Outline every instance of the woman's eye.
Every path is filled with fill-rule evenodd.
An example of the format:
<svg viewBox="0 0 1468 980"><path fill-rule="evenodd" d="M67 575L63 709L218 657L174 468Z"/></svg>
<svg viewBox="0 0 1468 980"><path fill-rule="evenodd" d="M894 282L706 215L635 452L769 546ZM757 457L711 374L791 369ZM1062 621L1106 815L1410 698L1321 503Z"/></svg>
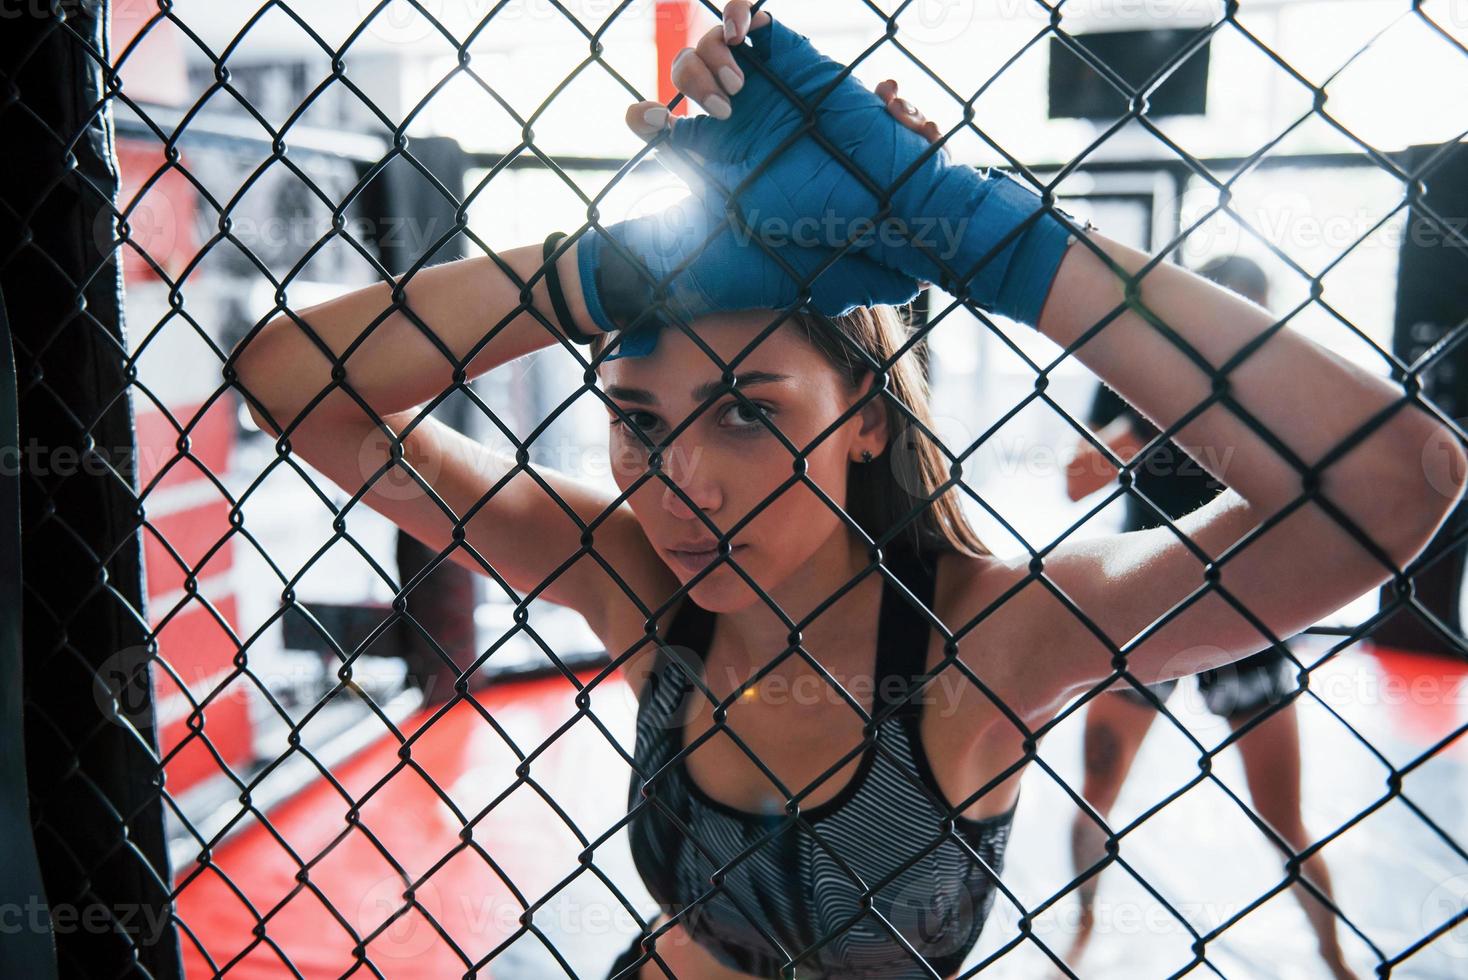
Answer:
<svg viewBox="0 0 1468 980"><path fill-rule="evenodd" d="M729 405L727 410L723 413L726 418L734 417L744 424L735 423L732 427L738 429L752 429L756 431L766 430L762 420L770 417L775 413L769 407L758 403L750 403L736 402Z"/></svg>
<svg viewBox="0 0 1468 980"><path fill-rule="evenodd" d="M639 431L645 433L656 425L657 419L652 413L641 411L626 411L622 413L625 417L615 417L610 420L611 426L635 427Z"/></svg>
<svg viewBox="0 0 1468 980"><path fill-rule="evenodd" d="M746 404L736 402L728 404L719 414L721 423L734 430L758 432L766 429L761 419L768 419L775 414L773 409L759 403ZM621 427L630 433L633 428L645 435L656 429L660 422L659 418L652 413L644 411L625 411L619 416L609 420L612 427Z"/></svg>

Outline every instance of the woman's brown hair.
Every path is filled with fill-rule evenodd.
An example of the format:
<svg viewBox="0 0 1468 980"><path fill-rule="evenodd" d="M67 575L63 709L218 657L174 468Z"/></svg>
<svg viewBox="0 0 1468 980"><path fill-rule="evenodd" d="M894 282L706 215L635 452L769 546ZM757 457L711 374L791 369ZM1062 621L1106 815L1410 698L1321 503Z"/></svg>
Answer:
<svg viewBox="0 0 1468 980"><path fill-rule="evenodd" d="M955 551L976 556L991 555L965 517L957 486L935 492L949 477L947 461L929 432L935 432L930 409L930 393L925 370L926 338L921 338L887 369L887 390L876 395L887 414L889 441L883 451L869 462L852 462L844 511L875 541L900 524L903 529L888 542L887 550ZM783 325L796 330L831 363L853 393L870 372L867 360L853 350L853 344L878 364L888 363L910 338L910 329L895 306L857 307L844 315L828 318L797 311ZM590 345L593 357L600 354L608 339L602 334ZM914 520L902 523L925 499L929 501ZM894 405L894 400L907 408L905 413Z"/></svg>

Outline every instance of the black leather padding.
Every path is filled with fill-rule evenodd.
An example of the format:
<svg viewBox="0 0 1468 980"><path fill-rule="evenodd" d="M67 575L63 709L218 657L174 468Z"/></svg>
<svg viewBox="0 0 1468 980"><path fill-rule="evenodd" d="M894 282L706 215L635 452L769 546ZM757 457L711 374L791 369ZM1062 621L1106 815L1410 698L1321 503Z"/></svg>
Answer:
<svg viewBox="0 0 1468 980"><path fill-rule="evenodd" d="M7 931L4 941L6 971L13 976L48 980L57 976L55 938L48 917L30 914L27 910L45 908L47 903L30 822L24 741L21 639L22 584L21 577L19 444L18 405L14 352L5 304L0 295L0 870L0 908L21 910L20 928Z"/></svg>

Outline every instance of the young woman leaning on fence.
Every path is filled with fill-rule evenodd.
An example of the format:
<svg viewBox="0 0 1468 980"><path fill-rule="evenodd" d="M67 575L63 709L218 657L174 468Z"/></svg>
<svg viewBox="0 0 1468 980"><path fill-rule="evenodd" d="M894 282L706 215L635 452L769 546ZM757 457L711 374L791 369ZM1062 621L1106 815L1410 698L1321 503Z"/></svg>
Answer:
<svg viewBox="0 0 1468 980"><path fill-rule="evenodd" d="M724 21L675 63L672 80L709 115L672 121L654 102L630 107L627 122L693 190L675 210L552 239L555 298L539 243L436 266L275 319L241 345L233 365L261 426L287 435L292 452L450 559L584 614L639 700L629 833L638 869L663 912L612 969L613 976L775 976L782 967L841 977L953 976L973 945L993 902L1032 735L1074 698L1216 668L1271 646L1381 583L1423 549L1462 492L1463 455L1448 429L1395 385L1319 347L1259 305L1064 219L1015 178L953 163L931 140L938 134L886 91L873 94L801 35L733 0ZM925 381L897 306L927 280L1057 342L1166 432L1229 489L1170 528L1062 540L1038 554L1001 560L968 527L945 460L922 430L931 421ZM588 342L607 415L617 493L480 446L419 412L457 384L553 343L575 351L562 334ZM408 463L433 491L374 490L390 466ZM890 198L884 230L837 254L881 207L876 191ZM748 230L717 227L733 189ZM401 463L373 447L384 430L401 442ZM1424 472L1424 446L1442 444L1440 472Z"/></svg>

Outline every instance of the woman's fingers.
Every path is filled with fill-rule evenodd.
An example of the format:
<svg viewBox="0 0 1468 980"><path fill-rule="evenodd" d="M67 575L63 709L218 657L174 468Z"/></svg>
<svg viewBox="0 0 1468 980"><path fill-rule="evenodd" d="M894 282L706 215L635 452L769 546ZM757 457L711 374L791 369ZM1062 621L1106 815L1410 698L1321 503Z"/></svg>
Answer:
<svg viewBox="0 0 1468 980"><path fill-rule="evenodd" d="M650 142L662 132L669 131L669 138L657 152L657 160L692 187L696 187L703 179L699 167L707 165L709 157L705 149L709 136L708 125L719 125L708 116L700 116L680 119L672 116L664 105L655 101L643 101L630 106L624 118L630 129L645 141Z"/></svg>
<svg viewBox="0 0 1468 980"><path fill-rule="evenodd" d="M930 142L936 142L940 135L939 129L936 123L929 120L915 107L902 98L895 98L888 103L888 109L896 118L909 128L923 136Z"/></svg>
<svg viewBox="0 0 1468 980"><path fill-rule="evenodd" d="M923 136L930 142L936 142L940 135L937 124L929 120L914 106L896 95L898 84L895 79L886 79L875 86L875 94L884 101L890 113L907 127Z"/></svg>
<svg viewBox="0 0 1468 980"><path fill-rule="evenodd" d="M708 114L718 119L728 119L732 112L728 98L715 76L715 68L706 63L698 48L684 48L673 60L670 72L672 82L679 91L702 107ZM727 46L723 49L727 55Z"/></svg>
<svg viewBox="0 0 1468 980"><path fill-rule="evenodd" d="M726 7L721 25L711 29L700 39L695 47L682 49L674 59L670 69L671 81L678 90L716 119L727 119L733 113L729 98L743 87L744 77L730 50L731 46L743 43L749 31L769 23L772 18L766 13L752 14L750 0L730 0ZM656 102L644 101L630 106L625 117L628 126L641 138L650 140L669 124L667 108Z"/></svg>
<svg viewBox="0 0 1468 980"><path fill-rule="evenodd" d="M734 58L730 47L724 39L722 28L712 28L697 42L696 51L713 76L718 80L724 93L731 96L739 91L744 82L743 73Z"/></svg>
<svg viewBox="0 0 1468 980"><path fill-rule="evenodd" d="M626 124L642 139L649 142L672 125L671 134L667 143L658 151L657 159L692 187L700 180L697 166L691 166L684 156L690 157L693 165L706 165L707 157L700 147L699 129L711 121L706 117L675 119L662 104L655 101L643 101L630 106L625 117Z"/></svg>
<svg viewBox="0 0 1468 980"><path fill-rule="evenodd" d="M715 120L727 119L733 114L730 97L743 88L744 76L730 49L744 42L749 32L769 23L772 18L763 11L752 14L750 0L731 0L724 8L722 23L706 32L693 48L684 48L674 59L670 72L672 82L684 95L702 107ZM657 102L645 101L634 104L627 110L626 123L639 137L649 141L672 123L683 128L688 139L681 140L689 151L694 149L693 131L708 120L671 120L667 108ZM927 119L916 107L897 95L898 85L896 79L885 79L875 87L875 92L895 119L933 144L942 136L937 124Z"/></svg>
<svg viewBox="0 0 1468 980"><path fill-rule="evenodd" d="M643 101L631 105L626 112L625 120L629 128L637 135L646 141L650 141L667 125L670 115L668 109L657 101Z"/></svg>
<svg viewBox="0 0 1468 980"><path fill-rule="evenodd" d="M894 79L885 79L875 87L875 92L887 106L888 110L901 122L922 135L931 142L936 142L940 135L937 124L928 120L905 100L896 97L898 82ZM919 289L927 289L931 284L925 280L919 280Z"/></svg>
<svg viewBox="0 0 1468 980"><path fill-rule="evenodd" d="M771 21L771 15L762 10L757 14L751 14L751 5L749 0L731 0L724 8L723 16L722 35L730 46L742 43L750 30L763 26Z"/></svg>
<svg viewBox="0 0 1468 980"><path fill-rule="evenodd" d="M731 0L725 9L723 22L705 33L693 48L686 48L675 57L670 73L673 84L686 96L701 106L716 119L727 119L732 113L729 98L740 90L744 83L744 76L730 49L732 45L742 44L749 31L769 23L772 17L763 11L752 15L748 0Z"/></svg>

